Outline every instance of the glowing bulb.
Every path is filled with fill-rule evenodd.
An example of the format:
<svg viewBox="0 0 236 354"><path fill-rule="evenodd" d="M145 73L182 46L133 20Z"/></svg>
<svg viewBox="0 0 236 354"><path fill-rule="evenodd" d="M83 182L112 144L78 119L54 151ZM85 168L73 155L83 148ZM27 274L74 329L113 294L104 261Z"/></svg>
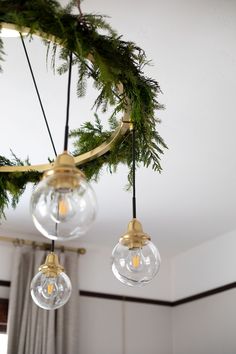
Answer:
<svg viewBox="0 0 236 354"><path fill-rule="evenodd" d="M112 270L115 277L123 283L130 286L142 286L150 282L158 272L160 265L161 259L158 251L152 242L149 241L148 244L140 248L131 249L119 243L116 245L112 253Z"/></svg>
<svg viewBox="0 0 236 354"><path fill-rule="evenodd" d="M57 223L63 222L67 222L74 217L74 216L76 212L76 198L77 197L73 198L73 192L67 191L68 190L65 191L57 190L52 197L52 200L50 204L51 218Z"/></svg>
<svg viewBox="0 0 236 354"><path fill-rule="evenodd" d="M53 240L60 240L62 241L74 239L86 233L95 219L97 206L95 195L93 190L82 173L75 167L73 157L65 153L58 156L53 169L45 172L43 179L37 186L34 191L31 198L31 212L34 223L36 227L44 236Z"/></svg>
<svg viewBox="0 0 236 354"><path fill-rule="evenodd" d="M42 287L42 293L45 298L48 299L52 298L58 295L58 287L56 283L56 278L48 277L47 277Z"/></svg>
<svg viewBox="0 0 236 354"><path fill-rule="evenodd" d="M38 272L33 279L31 283L31 295L35 303L40 307L48 310L60 308L62 306L69 300L71 293L72 289L71 284L69 277L65 274L62 266L60 266L57 255L51 252L46 259L45 264L41 265Z"/></svg>
<svg viewBox="0 0 236 354"><path fill-rule="evenodd" d="M138 254L134 254L136 255L132 255L131 258L131 264L133 269L139 269L141 265L141 256Z"/></svg>
<svg viewBox="0 0 236 354"><path fill-rule="evenodd" d="M63 199L59 201L58 206L59 218L62 219L66 218L68 216L70 207L68 201Z"/></svg>
<svg viewBox="0 0 236 354"><path fill-rule="evenodd" d="M133 286L142 286L150 282L158 272L161 262L160 255L154 244L150 241L150 237L143 232L142 225L137 219L134 219L129 223L127 232L121 237L119 242L112 251L112 271L117 279L126 285Z"/></svg>
<svg viewBox="0 0 236 354"><path fill-rule="evenodd" d="M54 277L47 277L44 273L40 272L36 274L31 283L31 295L35 303L40 307L47 310L56 309L61 307L66 304L70 297L72 288L70 280L68 276L63 272L58 275Z"/></svg>
<svg viewBox="0 0 236 354"><path fill-rule="evenodd" d="M51 283L47 285L47 293L51 296L55 289L57 290L54 284Z"/></svg>

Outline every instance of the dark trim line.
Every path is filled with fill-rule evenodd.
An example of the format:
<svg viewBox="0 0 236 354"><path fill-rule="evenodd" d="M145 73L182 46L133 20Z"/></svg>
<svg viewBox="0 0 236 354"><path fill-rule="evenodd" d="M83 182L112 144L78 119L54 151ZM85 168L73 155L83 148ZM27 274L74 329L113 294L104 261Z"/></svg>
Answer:
<svg viewBox="0 0 236 354"><path fill-rule="evenodd" d="M133 297L116 295L100 293L87 291L80 291L80 295L83 296L100 298L107 299L125 301L140 303L150 304L164 306L173 307L177 306L194 301L198 300L226 291L236 288L236 282L234 282L229 284L213 289L194 295L178 300L174 301L170 301L158 300L142 298Z"/></svg>
<svg viewBox="0 0 236 354"><path fill-rule="evenodd" d="M236 282L233 282L220 287L209 290L198 294L194 295L172 302L172 306L176 306L184 304L190 302L194 301L207 297L221 293L232 289L236 288Z"/></svg>
<svg viewBox="0 0 236 354"><path fill-rule="evenodd" d="M131 296L115 295L111 294L101 293L86 291L80 291L80 295L82 296L89 297L93 297L105 299L115 300L132 302L139 303L151 304L165 306L172 306L172 302L163 300L157 300L144 298L130 297Z"/></svg>
<svg viewBox="0 0 236 354"><path fill-rule="evenodd" d="M236 282L234 282L204 292L184 298L171 302L172 301L159 300L143 298L132 297L128 296L117 295L102 293L81 290L80 293L81 296L106 299L113 300L125 301L139 303L150 304L164 306L173 307L198 300L230 290L236 288ZM4 281L0 280L0 286L10 287L10 281Z"/></svg>
<svg viewBox="0 0 236 354"><path fill-rule="evenodd" d="M9 287L10 287L10 283L11 285L10 281L8 281L0 280L0 286Z"/></svg>

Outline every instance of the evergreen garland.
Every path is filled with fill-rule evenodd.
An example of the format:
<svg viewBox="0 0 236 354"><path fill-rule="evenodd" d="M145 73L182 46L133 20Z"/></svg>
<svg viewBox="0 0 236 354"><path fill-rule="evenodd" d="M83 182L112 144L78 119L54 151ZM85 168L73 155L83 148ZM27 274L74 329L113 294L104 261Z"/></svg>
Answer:
<svg viewBox="0 0 236 354"><path fill-rule="evenodd" d="M92 77L99 93L94 104L95 109L101 108L105 113L108 106L114 106L114 111L110 121L110 131L104 131L99 118L95 115L95 123L86 122L78 129L71 132L75 147L74 156L89 151L107 140L118 124L115 118L118 113L126 109L128 99L131 106L131 121L135 124L137 144L136 149L137 162L147 167L151 166L154 171L161 171L160 156L167 147L156 130L156 124L160 122L155 117L155 111L162 108L157 99L160 89L159 84L154 80L147 77L143 74L143 69L147 62L144 51L131 42L123 41L105 20L104 16L92 14L81 14L80 1L71 1L67 7L62 8L56 0L0 0L0 22L12 23L20 29L26 27L30 28L30 36L36 32L49 39L53 36L57 39L57 44L47 42L48 48L48 56L51 55L51 62L54 69L56 52L59 45L60 54L63 64L57 69L60 75L68 70L68 56L71 50L74 54L73 64L78 70L77 92L78 98L86 95L86 84L88 79ZM97 179L103 166L107 165L110 171L114 171L119 163L127 164L131 169L131 144L130 133L120 139L120 141L113 146L112 150L95 160L86 163L82 167L88 179ZM23 192L28 182L37 182L41 175L37 172L0 173L0 219L4 214L4 208L9 205L9 196L13 197L11 203L13 207L17 204L19 197ZM29 164L28 160L23 162L14 156L12 161L0 156L0 166L9 165ZM0 61L4 59L4 52L3 43L0 37ZM76 16L71 12L77 4L80 13ZM124 94L120 94L117 87L119 83L123 84ZM93 57L92 61L88 61L88 57Z"/></svg>
<svg viewBox="0 0 236 354"><path fill-rule="evenodd" d="M29 182L35 183L39 181L41 173L35 171L28 172L0 173L0 218L5 218L5 214L4 212L5 208L9 206L10 203L14 209L18 203L20 197L23 193L26 187L26 184ZM13 154L13 158L14 159L10 160L0 155L0 166L15 166L30 165L28 160L22 161Z"/></svg>

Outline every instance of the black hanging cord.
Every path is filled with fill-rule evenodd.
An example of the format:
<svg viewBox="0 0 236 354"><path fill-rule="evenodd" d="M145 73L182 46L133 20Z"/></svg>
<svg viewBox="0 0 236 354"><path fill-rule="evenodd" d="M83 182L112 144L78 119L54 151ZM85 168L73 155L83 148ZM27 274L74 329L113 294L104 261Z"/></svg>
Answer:
<svg viewBox="0 0 236 354"><path fill-rule="evenodd" d="M56 241L52 240L51 245L51 252L54 252L55 246L55 242Z"/></svg>
<svg viewBox="0 0 236 354"><path fill-rule="evenodd" d="M67 95L67 99L66 118L65 130L64 143L64 151L67 151L68 147L68 143L69 125L69 117L70 99L70 94L71 80L72 62L72 52L70 52L69 61L69 69L68 80ZM52 240L51 245L51 252L54 252L55 246L55 242L56 241ZM55 226L56 230L56 234L58 225L57 222Z"/></svg>
<svg viewBox="0 0 236 354"><path fill-rule="evenodd" d="M46 116L44 108L42 102L39 92L36 82L32 67L29 57L24 41L22 34L20 32L20 36L21 40L24 50L28 64L30 70L34 85L37 95L40 105L43 115L46 126L49 136L52 146L55 156L57 156L57 154L55 146L51 133L48 122Z"/></svg>
<svg viewBox="0 0 236 354"><path fill-rule="evenodd" d="M29 57L24 41L22 34L20 32L20 36L23 47L26 57L27 61L31 74L34 85L37 95L39 102L43 115L46 126L49 136L52 146L55 155L57 158L57 153L53 139L51 133L48 122L46 116L45 112L39 92L35 78L32 67ZM53 240L52 239L51 246L51 252L54 252L55 245L55 241ZM57 228L57 225L56 226Z"/></svg>
<svg viewBox="0 0 236 354"><path fill-rule="evenodd" d="M135 143L135 130L133 126L132 131L132 177L133 193L132 202L133 214L133 218L136 218L136 163L135 165L136 160Z"/></svg>
<svg viewBox="0 0 236 354"><path fill-rule="evenodd" d="M67 95L67 100L66 117L65 131L64 142L64 151L67 151L68 149L68 144L69 126L69 118L70 100L70 95L71 81L72 63L72 52L70 52L69 59L69 67L68 78Z"/></svg>

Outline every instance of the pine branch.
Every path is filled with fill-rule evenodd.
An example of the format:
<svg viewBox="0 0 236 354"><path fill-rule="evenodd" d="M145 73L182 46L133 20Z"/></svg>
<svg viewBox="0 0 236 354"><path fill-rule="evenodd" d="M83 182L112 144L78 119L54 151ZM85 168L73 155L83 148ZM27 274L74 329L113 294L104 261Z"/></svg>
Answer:
<svg viewBox="0 0 236 354"><path fill-rule="evenodd" d="M38 182L40 178L40 173L35 171L31 171L27 172L13 172L9 173L5 172L0 173L0 219L5 218L5 214L4 210L10 206L15 208L19 201L20 196L22 195L25 190L27 183L31 182L34 183ZM28 158L24 161L20 159L12 152L13 158L14 159L10 160L0 155L0 166L17 166L30 165Z"/></svg>

